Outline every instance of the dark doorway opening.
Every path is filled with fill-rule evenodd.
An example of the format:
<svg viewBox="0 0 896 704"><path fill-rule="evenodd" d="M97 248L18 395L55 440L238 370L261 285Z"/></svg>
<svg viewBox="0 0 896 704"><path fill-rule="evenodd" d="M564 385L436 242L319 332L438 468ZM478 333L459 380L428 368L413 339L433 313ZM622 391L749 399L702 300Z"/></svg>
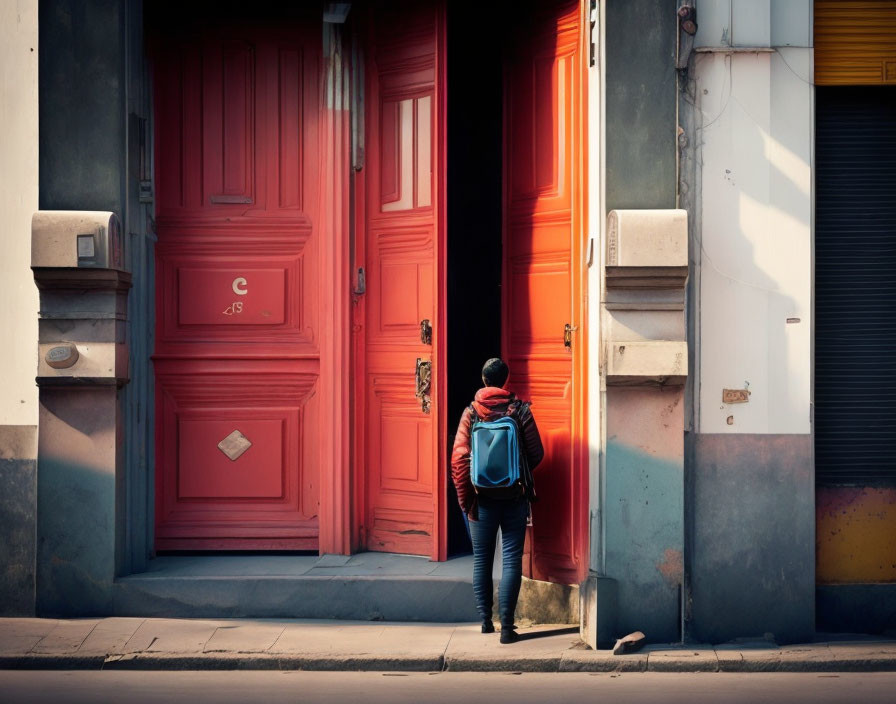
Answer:
<svg viewBox="0 0 896 704"><path fill-rule="evenodd" d="M452 3L447 10L447 187L448 447L450 452L460 416L481 384L481 366L486 359L501 355L502 210L502 163L503 145L502 122L502 52L494 44L494 32L489 32L489 50L484 52L483 33L499 25L501 3ZM448 556L470 552L471 547L449 471L448 486Z"/></svg>

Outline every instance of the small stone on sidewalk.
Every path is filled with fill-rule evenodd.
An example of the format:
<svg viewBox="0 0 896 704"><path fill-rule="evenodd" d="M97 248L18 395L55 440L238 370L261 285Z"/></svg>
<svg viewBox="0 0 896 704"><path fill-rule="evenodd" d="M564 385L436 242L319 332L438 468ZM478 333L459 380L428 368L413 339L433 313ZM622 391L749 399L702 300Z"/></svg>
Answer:
<svg viewBox="0 0 896 704"><path fill-rule="evenodd" d="M617 640L613 649L613 654L616 655L634 652L638 650L645 642L645 635L640 631L635 631Z"/></svg>

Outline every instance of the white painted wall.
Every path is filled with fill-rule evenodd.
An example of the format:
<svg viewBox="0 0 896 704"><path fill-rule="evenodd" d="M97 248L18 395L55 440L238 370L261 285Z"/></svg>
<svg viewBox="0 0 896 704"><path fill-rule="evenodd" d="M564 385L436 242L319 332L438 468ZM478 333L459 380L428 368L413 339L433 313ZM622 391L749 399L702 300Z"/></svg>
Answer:
<svg viewBox="0 0 896 704"><path fill-rule="evenodd" d="M755 13L764 7L765 17L751 18L744 40L738 41L739 0L698 1L700 31L695 45L722 47L721 37L728 37L731 45L762 47L774 40L804 46L779 46L756 52L716 52L699 54L694 62L698 113L699 208L701 216L698 391L698 430L704 433L810 433L811 348L812 330L811 267L813 91L812 85L811 8L808 0L773 0L752 5ZM748 404L722 404L723 388L746 388L752 392Z"/></svg>
<svg viewBox="0 0 896 704"><path fill-rule="evenodd" d="M36 425L38 421L38 394L35 384L36 366L38 296L30 268L30 223L32 214L38 207L38 0L1 0L0 5L0 333L3 343L0 349L0 425Z"/></svg>
<svg viewBox="0 0 896 704"><path fill-rule="evenodd" d="M695 47L752 47L787 46L810 47L812 34L812 0L696 0L698 27L695 43Z"/></svg>
<svg viewBox="0 0 896 704"><path fill-rule="evenodd" d="M605 172L603 142L603 133L605 98L602 72L606 62L604 35L606 4L602 2L592 11L595 24L592 40L596 43L597 59L594 66L589 67L587 80L588 188L586 208L588 235L590 243L591 262L586 274L587 298L588 367L589 392L587 401L589 452L589 568L601 574L605 572L603 543L604 531L602 512L604 489L602 470L602 451L605 444L604 423L605 379L601 372L601 316L600 295L603 285L603 253Z"/></svg>

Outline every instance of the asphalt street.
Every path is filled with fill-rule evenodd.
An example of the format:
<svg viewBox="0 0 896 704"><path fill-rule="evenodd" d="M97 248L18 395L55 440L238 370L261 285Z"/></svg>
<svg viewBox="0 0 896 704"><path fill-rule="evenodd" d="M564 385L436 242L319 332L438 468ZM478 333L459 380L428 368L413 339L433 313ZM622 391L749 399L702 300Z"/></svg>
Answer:
<svg viewBox="0 0 896 704"><path fill-rule="evenodd" d="M411 704L435 702L465 703L502 702L549 704L568 702L695 704L786 702L819 704L851 702L871 704L896 702L896 673L589 673L456 673L258 672L192 672L156 671L148 672L0 671L0 700L5 704L41 704L122 702L140 704L181 702L227 704L250 702L277 703L322 702L341 704Z"/></svg>

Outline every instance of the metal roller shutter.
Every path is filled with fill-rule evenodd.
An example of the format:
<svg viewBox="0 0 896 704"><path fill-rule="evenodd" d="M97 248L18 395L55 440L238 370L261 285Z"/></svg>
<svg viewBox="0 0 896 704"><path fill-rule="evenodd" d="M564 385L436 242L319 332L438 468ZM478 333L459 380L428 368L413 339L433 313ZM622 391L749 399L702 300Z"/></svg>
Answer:
<svg viewBox="0 0 896 704"><path fill-rule="evenodd" d="M820 87L816 89L815 358L815 421L816 479L819 484L896 484L896 87Z"/></svg>
<svg viewBox="0 0 896 704"><path fill-rule="evenodd" d="M896 84L896 0L816 0L814 7L814 35L815 85L867 85Z"/></svg>

